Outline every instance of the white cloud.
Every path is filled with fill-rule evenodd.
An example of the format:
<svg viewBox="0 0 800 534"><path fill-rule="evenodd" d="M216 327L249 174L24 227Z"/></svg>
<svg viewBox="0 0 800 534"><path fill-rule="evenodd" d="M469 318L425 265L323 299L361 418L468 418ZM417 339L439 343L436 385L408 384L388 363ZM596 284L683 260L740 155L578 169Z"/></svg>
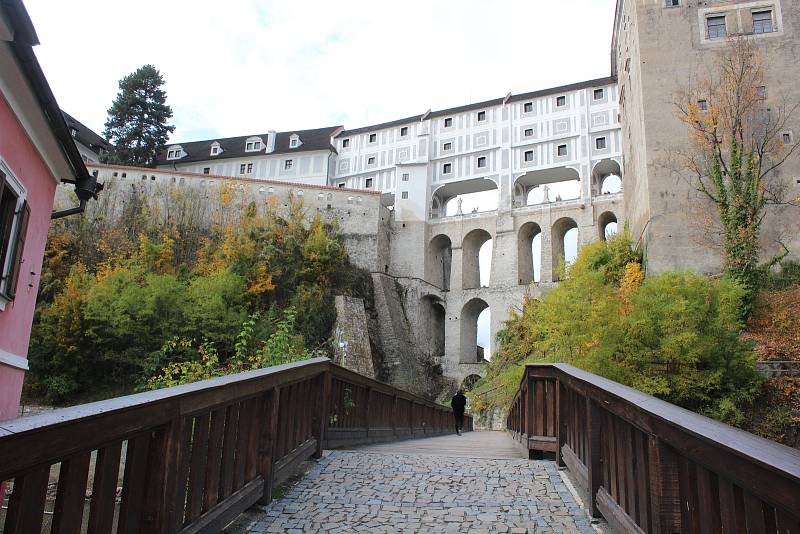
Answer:
<svg viewBox="0 0 800 534"><path fill-rule="evenodd" d="M146 63L153 63L167 79L168 100L175 112L176 140L313 127L344 123L351 128L442 108L608 75L614 0L537 0L528 2L463 0L458 2L410 0L404 2L346 1L264 1L248 0L141 1L75 0L68 2L26 0L42 44L36 51L61 106L93 129L100 131L121 77Z"/></svg>

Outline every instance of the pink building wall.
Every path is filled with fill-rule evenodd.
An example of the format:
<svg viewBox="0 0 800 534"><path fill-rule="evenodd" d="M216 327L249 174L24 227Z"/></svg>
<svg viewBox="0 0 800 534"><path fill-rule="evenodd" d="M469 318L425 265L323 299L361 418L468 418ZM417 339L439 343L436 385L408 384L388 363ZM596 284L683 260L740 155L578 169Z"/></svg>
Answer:
<svg viewBox="0 0 800 534"><path fill-rule="evenodd" d="M27 359L30 336L47 235L56 187L55 179L4 97L0 93L0 155L6 164L27 190L27 198L30 208L30 217L23 255L23 261L15 299L6 305L5 310L0 311L0 350ZM24 371L0 362L0 421L16 417L23 383Z"/></svg>

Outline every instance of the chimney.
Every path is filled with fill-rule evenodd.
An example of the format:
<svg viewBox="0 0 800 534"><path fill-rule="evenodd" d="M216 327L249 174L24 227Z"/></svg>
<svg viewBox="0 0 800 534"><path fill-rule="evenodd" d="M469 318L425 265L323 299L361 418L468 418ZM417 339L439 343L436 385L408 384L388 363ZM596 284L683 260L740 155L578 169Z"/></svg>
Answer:
<svg viewBox="0 0 800 534"><path fill-rule="evenodd" d="M270 153L274 152L276 143L276 137L277 133L273 130L268 130L268 137L266 145L266 153Z"/></svg>

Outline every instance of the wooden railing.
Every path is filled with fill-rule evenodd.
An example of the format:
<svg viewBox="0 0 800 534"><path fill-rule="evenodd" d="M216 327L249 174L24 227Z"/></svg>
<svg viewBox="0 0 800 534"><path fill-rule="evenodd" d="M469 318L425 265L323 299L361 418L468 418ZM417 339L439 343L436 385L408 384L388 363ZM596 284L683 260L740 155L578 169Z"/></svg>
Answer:
<svg viewBox="0 0 800 534"><path fill-rule="evenodd" d="M758 437L660 400L636 390L565 364L528 364L518 392L512 404L507 421L508 430L528 448L531 458L539 457L545 452L555 452L558 465L567 467L585 496L593 517L601 515L619 532L688 533L800 533L800 451Z"/></svg>
<svg viewBox="0 0 800 534"><path fill-rule="evenodd" d="M321 457L321 449L452 432L454 419L450 409L333 365L325 357L89 404L0 423L0 480L14 480L2 532L17 534L41 533L46 516L52 532L63 534L88 533L171 533L218 532L250 505L270 502L273 488L287 478L299 464L311 457ZM91 499L85 499L91 474ZM121 495L117 503L117 489L121 485Z"/></svg>

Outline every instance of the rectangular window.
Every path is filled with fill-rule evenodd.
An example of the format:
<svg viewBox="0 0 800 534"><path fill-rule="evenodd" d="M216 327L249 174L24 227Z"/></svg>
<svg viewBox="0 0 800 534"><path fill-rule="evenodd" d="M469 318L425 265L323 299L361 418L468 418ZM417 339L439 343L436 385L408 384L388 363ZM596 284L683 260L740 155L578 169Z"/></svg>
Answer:
<svg viewBox="0 0 800 534"><path fill-rule="evenodd" d="M405 182L409 181L409 174L407 173L403 173L402 176L402 181Z"/></svg>
<svg viewBox="0 0 800 534"><path fill-rule="evenodd" d="M606 138L604 137L597 137L595 141L597 151L598 150L602 150L606 149Z"/></svg>
<svg viewBox="0 0 800 534"><path fill-rule="evenodd" d="M680 0L665 0L665 7L676 7L680 6Z"/></svg>
<svg viewBox="0 0 800 534"><path fill-rule="evenodd" d="M261 143L259 142L254 142L253 145L253 149L256 150L260 150L261 147Z"/></svg>
<svg viewBox="0 0 800 534"><path fill-rule="evenodd" d="M400 136L402 137L407 136L408 132L408 127L401 127L400 132Z"/></svg>
<svg viewBox="0 0 800 534"><path fill-rule="evenodd" d="M253 170L253 163L248 163L247 166L246 172L247 174L251 174Z"/></svg>
<svg viewBox="0 0 800 534"><path fill-rule="evenodd" d="M523 110L525 113L529 113L533 111L533 104L532 102L528 102L524 104Z"/></svg>
<svg viewBox="0 0 800 534"><path fill-rule="evenodd" d="M401 194L401 198L404 199L408 199L408 193L407 191L403 191Z"/></svg>
<svg viewBox="0 0 800 534"><path fill-rule="evenodd" d="M174 150L170 150L169 149L167 158L169 159L173 159L175 154L175 152Z"/></svg>
<svg viewBox="0 0 800 534"><path fill-rule="evenodd" d="M25 240L30 212L27 202L22 197L22 190L13 185L9 177L0 169L0 293L7 299L14 299L18 278L20 273Z"/></svg>
<svg viewBox="0 0 800 534"><path fill-rule="evenodd" d="M246 170L246 165L244 164L240 164L239 174L244 174Z"/></svg>
<svg viewBox="0 0 800 534"><path fill-rule="evenodd" d="M566 96L562 95L563 96L558 96L556 99L556 106L559 107L564 107L566 104Z"/></svg>
<svg viewBox="0 0 800 534"><path fill-rule="evenodd" d="M344 188L346 184L343 182L338 184L338 188Z"/></svg>
<svg viewBox="0 0 800 534"><path fill-rule="evenodd" d="M286 159L284 163L284 170L291 170L293 167L293 160L289 159Z"/></svg>
<svg viewBox="0 0 800 534"><path fill-rule="evenodd" d="M602 100L604 97L604 90L605 89L601 88L599 89L595 89L593 93L593 96L594 100Z"/></svg>
<svg viewBox="0 0 800 534"><path fill-rule="evenodd" d="M452 171L452 164L450 163L444 163L442 169L443 174L450 174Z"/></svg>
<svg viewBox="0 0 800 534"><path fill-rule="evenodd" d="M757 87L757 96L762 99L765 99L767 96L767 87L763 85Z"/></svg>
<svg viewBox="0 0 800 534"><path fill-rule="evenodd" d="M253 149L253 142L247 142L246 145L246 151L252 151Z"/></svg>
<svg viewBox="0 0 800 534"><path fill-rule="evenodd" d="M524 130L524 136L526 137L530 137L534 135L534 130L531 128L529 128Z"/></svg>
<svg viewBox="0 0 800 534"><path fill-rule="evenodd" d="M444 127L451 127L453 123L453 119L451 118L445 118L444 123Z"/></svg>
<svg viewBox="0 0 800 534"><path fill-rule="evenodd" d="M344 148L348 148L350 145L350 139L344 139L342 142L342 147Z"/></svg>
<svg viewBox="0 0 800 534"><path fill-rule="evenodd" d="M786 144L791 144L792 142L792 136L790 132L786 132L782 134L783 143Z"/></svg>
<svg viewBox="0 0 800 534"><path fill-rule="evenodd" d="M367 178L365 181L365 188L369 189L373 187L373 178Z"/></svg>
<svg viewBox="0 0 800 534"><path fill-rule="evenodd" d="M210 153L212 156L217 155L218 155L219 151L219 147L217 146L213 146Z"/></svg>
<svg viewBox="0 0 800 534"><path fill-rule="evenodd" d="M375 157L369 157L367 162L369 166L375 163L376 159Z"/></svg>
<svg viewBox="0 0 800 534"><path fill-rule="evenodd" d="M752 13L753 21L753 33L758 34L773 32L772 11L770 10L765 10L763 11L757 11Z"/></svg>
<svg viewBox="0 0 800 534"><path fill-rule="evenodd" d="M297 146L298 144L298 139L291 139L290 142L290 147L293 148Z"/></svg>
<svg viewBox="0 0 800 534"><path fill-rule="evenodd" d="M532 150L528 150L530 151L525 151L524 156L524 161L527 162L532 162L534 159L534 154Z"/></svg>
<svg viewBox="0 0 800 534"><path fill-rule="evenodd" d="M485 121L486 119L486 112L484 111L479 111L477 115L477 120L480 121Z"/></svg>
<svg viewBox="0 0 800 534"><path fill-rule="evenodd" d="M726 28L726 22L724 14L723 16L714 16L706 18L707 32L707 39L713 39L723 38L727 36Z"/></svg>
<svg viewBox="0 0 800 534"><path fill-rule="evenodd" d="M708 104L707 100L703 99L699 100L698 99L697 105L698 103L698 109L701 111L707 111L708 109Z"/></svg>
<svg viewBox="0 0 800 534"><path fill-rule="evenodd" d="M443 151L450 151L452 148L452 144L451 142L447 142L443 144Z"/></svg>
<svg viewBox="0 0 800 534"><path fill-rule="evenodd" d="M485 168L487 165L487 158L484 156L480 157L478 157L477 162L477 164L478 168Z"/></svg>
<svg viewBox="0 0 800 534"><path fill-rule="evenodd" d="M568 155L567 145L566 144L562 144L557 146L557 156L559 157L563 157Z"/></svg>
<svg viewBox="0 0 800 534"><path fill-rule="evenodd" d="M207 174L206 175L210 174L210 168L208 167L204 167L203 170L203 174Z"/></svg>
<svg viewBox="0 0 800 534"><path fill-rule="evenodd" d="M375 143L377 140L377 134L374 133L369 135L369 143Z"/></svg>

